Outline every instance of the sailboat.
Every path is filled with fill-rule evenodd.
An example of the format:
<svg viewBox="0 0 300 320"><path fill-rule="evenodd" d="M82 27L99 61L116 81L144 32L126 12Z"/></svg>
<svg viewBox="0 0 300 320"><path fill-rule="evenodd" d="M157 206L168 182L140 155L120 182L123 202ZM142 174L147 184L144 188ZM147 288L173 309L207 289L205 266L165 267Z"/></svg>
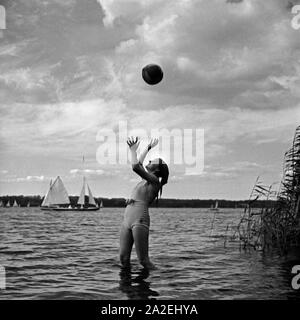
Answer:
<svg viewBox="0 0 300 320"><path fill-rule="evenodd" d="M41 210L54 211L95 211L101 209L96 204L90 188L86 182L84 177L83 181L83 185L77 206L73 207L70 202L68 193L63 183L63 182L59 175L52 184L50 181L50 186L48 191L44 198L41 206ZM88 191L89 195L88 199L88 203L85 203L85 185L87 184Z"/></svg>
<svg viewBox="0 0 300 320"><path fill-rule="evenodd" d="M15 198L13 205L13 207L18 207L18 205L16 201L16 200Z"/></svg>
<svg viewBox="0 0 300 320"><path fill-rule="evenodd" d="M215 204L215 206L212 205L210 209L210 210L215 211L219 211L218 206L218 201L216 201Z"/></svg>
<svg viewBox="0 0 300 320"><path fill-rule="evenodd" d="M100 208L96 203L91 190L89 186L86 182L86 180L84 176L83 178L83 185L81 191L80 196L78 200L77 204L80 205L80 208L76 208L76 210L83 211L95 211L100 209ZM88 202L87 204L85 200L86 187L87 185L88 193ZM89 206L90 204L90 208Z"/></svg>
<svg viewBox="0 0 300 320"><path fill-rule="evenodd" d="M2 200L0 202L0 207L3 207L4 206Z"/></svg>

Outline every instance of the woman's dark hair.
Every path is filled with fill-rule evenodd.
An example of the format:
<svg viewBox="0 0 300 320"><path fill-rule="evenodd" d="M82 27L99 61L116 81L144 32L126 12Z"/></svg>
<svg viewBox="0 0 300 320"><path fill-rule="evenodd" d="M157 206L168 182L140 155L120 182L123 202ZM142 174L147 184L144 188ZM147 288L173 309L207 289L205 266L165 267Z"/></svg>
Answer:
<svg viewBox="0 0 300 320"><path fill-rule="evenodd" d="M163 185L167 184L169 175L169 169L167 164L160 158L159 159L159 167L157 175L160 179L161 177L160 183L161 185L157 195L156 202L156 206L158 203L158 197L159 195L161 199Z"/></svg>

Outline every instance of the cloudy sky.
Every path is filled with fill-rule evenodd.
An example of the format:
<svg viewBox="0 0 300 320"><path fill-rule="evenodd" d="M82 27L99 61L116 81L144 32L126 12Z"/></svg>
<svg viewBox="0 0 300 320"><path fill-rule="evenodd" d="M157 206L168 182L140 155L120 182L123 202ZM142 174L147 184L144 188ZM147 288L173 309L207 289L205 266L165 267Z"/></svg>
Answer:
<svg viewBox="0 0 300 320"><path fill-rule="evenodd" d="M141 128L150 133L153 128L168 130L204 129L204 169L202 174L190 174L185 171L186 164L173 164L174 151L170 155L170 180L164 191L164 197L246 199L258 174L266 184L280 181L283 155L290 145L296 126L300 124L300 31L291 28L291 7L298 1L272 0L47 0L9 0L0 2L6 8L7 28L0 33L0 194L45 194L51 178L60 174L70 194L79 194L82 174L82 155L86 158L84 170L94 194L107 197L127 196L137 180L129 164L104 164L98 159L101 149L98 130L113 130L117 133L119 122L127 123L128 131ZM164 71L164 79L159 85L149 86L141 79L141 70L147 63L159 63ZM197 146L195 139L187 143ZM124 137L120 137L119 142L124 144ZM159 153L153 150L152 158Z"/></svg>

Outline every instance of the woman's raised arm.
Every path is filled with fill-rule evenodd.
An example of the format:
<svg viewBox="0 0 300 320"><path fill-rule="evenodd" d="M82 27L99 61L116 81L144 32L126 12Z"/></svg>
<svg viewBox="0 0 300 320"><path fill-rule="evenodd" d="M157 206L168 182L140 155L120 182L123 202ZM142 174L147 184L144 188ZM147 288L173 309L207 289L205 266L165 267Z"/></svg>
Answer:
<svg viewBox="0 0 300 320"><path fill-rule="evenodd" d="M145 158L148 152L158 144L159 141L156 137L155 139L151 139L150 143L147 146L144 151L140 154L139 159L138 159L141 164L143 164Z"/></svg>
<svg viewBox="0 0 300 320"><path fill-rule="evenodd" d="M140 177L152 183L159 183L159 179L154 174L147 172L144 168L142 164L137 157L137 150L140 142L137 136L135 139L131 137L127 141L127 143L130 149L131 155L131 162L133 171L137 173Z"/></svg>

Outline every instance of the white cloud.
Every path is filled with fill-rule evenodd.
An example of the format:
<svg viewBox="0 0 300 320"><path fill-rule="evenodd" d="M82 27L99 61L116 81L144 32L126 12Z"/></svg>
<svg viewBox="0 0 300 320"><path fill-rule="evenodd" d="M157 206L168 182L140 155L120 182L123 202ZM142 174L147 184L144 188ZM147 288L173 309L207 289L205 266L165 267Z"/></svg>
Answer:
<svg viewBox="0 0 300 320"><path fill-rule="evenodd" d="M95 170L87 169L81 170L83 169L72 169L71 168L70 173L74 175L92 174L99 175L103 175L105 173L104 170L99 169Z"/></svg>
<svg viewBox="0 0 300 320"><path fill-rule="evenodd" d="M96 134L99 129L116 127L119 121L128 120L130 128L143 128L149 131L153 128L203 128L205 132L205 159L211 165L220 157L224 162L224 170L209 171L220 179L228 177L239 167L231 164L245 160L239 150L245 148L270 148L280 156L284 147L289 144L300 115L299 100L300 93L299 46L299 34L290 28L290 14L287 8L287 1L276 0L212 1L154 0L98 0L99 4L95 3L100 12L88 6L83 11L82 0L41 2L31 0L16 5L14 14L11 18L11 39L24 39L20 41L7 39L0 46L1 61L0 66L1 97L0 118L1 150L5 158L22 159L23 154L31 156L36 166L49 170L38 157L46 157L54 164L51 170L56 171L61 165L68 174L77 164L71 161L83 153L94 159L90 175L102 175L115 169L96 167L95 155L97 147ZM159 63L164 69L164 80L157 86L146 86L141 77L141 70L144 65L153 62ZM56 23L50 26L42 19L48 13ZM247 161L262 165L252 154ZM176 169L173 175L178 177L183 173ZM15 169L20 167L21 160L16 160ZM3 167L15 171L3 161ZM80 175L79 171L73 171L72 175ZM30 174L29 168L22 179ZM266 153L262 159L270 157ZM32 11L37 5L39 10Z"/></svg>
<svg viewBox="0 0 300 320"><path fill-rule="evenodd" d="M13 177L2 179L0 180L3 182L36 182L42 182L48 179L44 176L29 176L31 175L24 177Z"/></svg>
<svg viewBox="0 0 300 320"><path fill-rule="evenodd" d="M100 169L71 169L70 172L71 176L75 177L78 176L85 176L89 177L96 176L100 176L111 177L119 174L119 169L112 169L108 170Z"/></svg>

